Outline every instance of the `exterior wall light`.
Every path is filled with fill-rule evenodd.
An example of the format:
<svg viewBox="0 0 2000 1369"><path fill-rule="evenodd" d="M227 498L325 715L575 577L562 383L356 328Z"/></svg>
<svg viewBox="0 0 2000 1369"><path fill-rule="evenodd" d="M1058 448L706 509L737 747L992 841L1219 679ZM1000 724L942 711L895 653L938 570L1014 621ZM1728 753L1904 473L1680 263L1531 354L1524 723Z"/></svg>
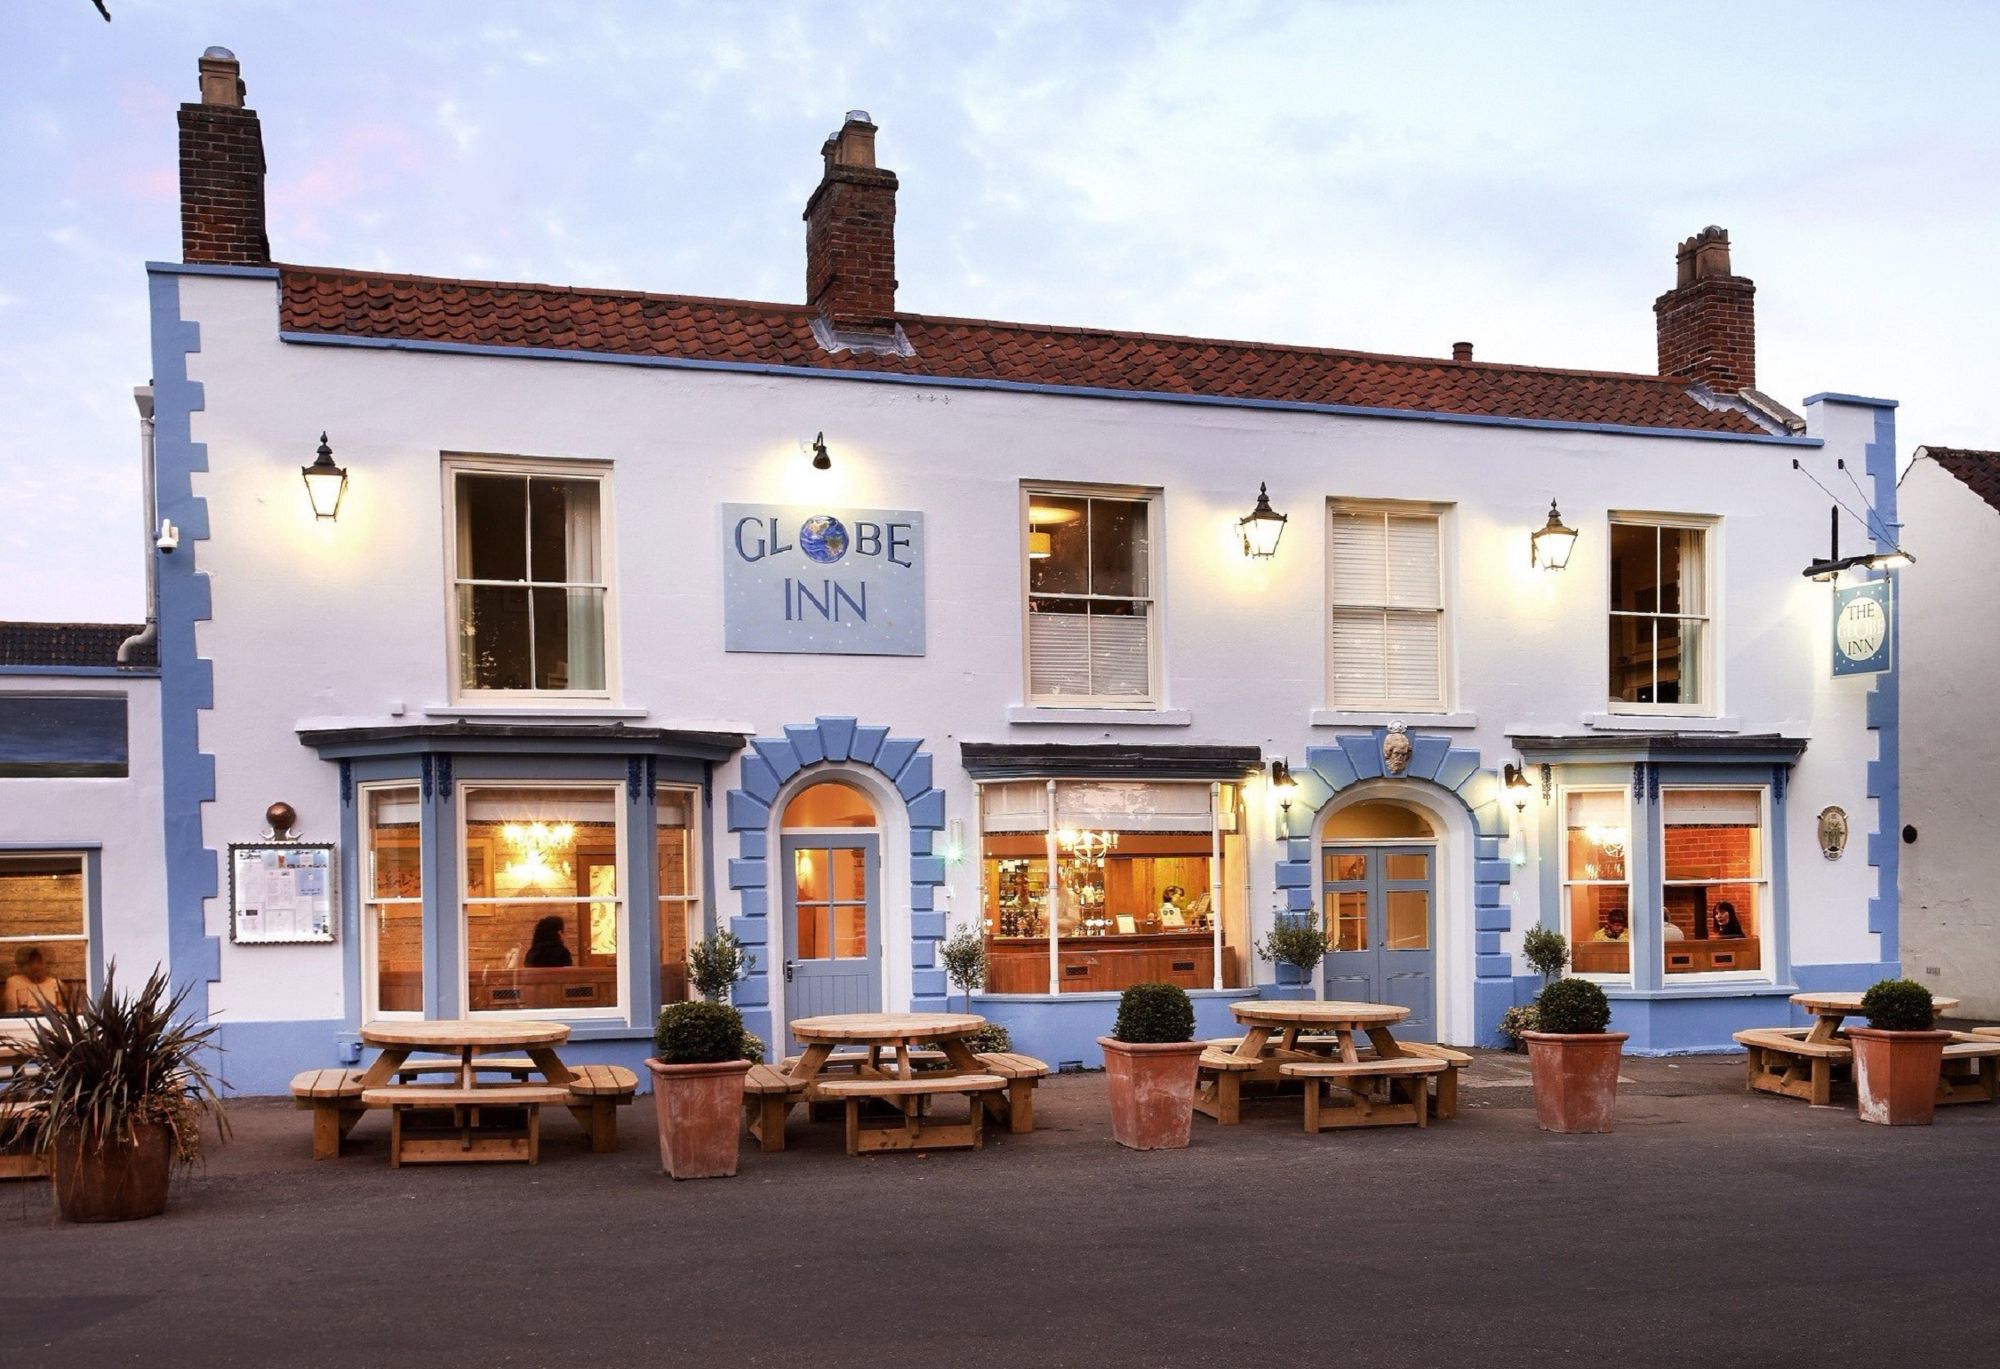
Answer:
<svg viewBox="0 0 2000 1369"><path fill-rule="evenodd" d="M1275 757L1270 764L1271 787L1281 809L1282 836L1289 837L1289 812L1297 786L1284 759Z"/></svg>
<svg viewBox="0 0 2000 1369"><path fill-rule="evenodd" d="M1563 523L1556 502L1553 498L1546 524L1531 535L1531 565L1547 570L1558 571L1565 569L1579 533Z"/></svg>
<svg viewBox="0 0 2000 1369"><path fill-rule="evenodd" d="M1525 772L1524 767L1509 762L1503 764L1503 776L1504 786L1518 813L1524 813L1529 801L1532 789L1532 785Z"/></svg>
<svg viewBox="0 0 2000 1369"><path fill-rule="evenodd" d="M1238 528L1241 535L1244 554L1253 559L1268 559L1274 555L1289 517L1275 511L1269 502L1266 485L1260 481L1260 489L1256 504L1251 513L1239 520Z"/></svg>
<svg viewBox="0 0 2000 1369"><path fill-rule="evenodd" d="M314 463L302 467L302 475L312 509L318 521L331 521L337 518L347 485L347 469L333 463L333 453L323 430Z"/></svg>
<svg viewBox="0 0 2000 1369"><path fill-rule="evenodd" d="M818 433L810 443L801 442L802 449L812 453L811 465L813 469L823 471L830 470L832 464L829 451L824 442L824 431Z"/></svg>

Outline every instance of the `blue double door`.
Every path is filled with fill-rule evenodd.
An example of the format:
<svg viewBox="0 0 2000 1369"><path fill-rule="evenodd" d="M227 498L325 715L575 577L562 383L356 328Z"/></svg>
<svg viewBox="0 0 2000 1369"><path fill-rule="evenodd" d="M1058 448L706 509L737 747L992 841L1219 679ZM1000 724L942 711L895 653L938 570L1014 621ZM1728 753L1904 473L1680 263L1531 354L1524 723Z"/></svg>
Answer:
<svg viewBox="0 0 2000 1369"><path fill-rule="evenodd" d="M1322 852L1322 901L1330 944L1323 968L1327 998L1393 1004L1410 1009L1410 1016L1394 1029L1414 1040L1436 1040L1435 963L1437 870L1435 848L1418 845L1365 845L1342 843L1325 845Z"/></svg>
<svg viewBox="0 0 2000 1369"><path fill-rule="evenodd" d="M783 870L785 1010L787 1020L833 1013L881 1011L882 1005L880 865L879 838L874 832L815 832L783 835L780 843Z"/></svg>

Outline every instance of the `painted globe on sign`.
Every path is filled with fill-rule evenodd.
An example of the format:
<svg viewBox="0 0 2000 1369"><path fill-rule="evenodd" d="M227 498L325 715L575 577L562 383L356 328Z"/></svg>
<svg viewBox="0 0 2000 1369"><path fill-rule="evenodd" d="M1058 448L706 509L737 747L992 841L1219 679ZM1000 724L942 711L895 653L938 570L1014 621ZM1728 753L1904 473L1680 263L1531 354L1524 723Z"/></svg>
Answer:
<svg viewBox="0 0 2000 1369"><path fill-rule="evenodd" d="M799 539L802 550L813 561L824 564L831 564L841 559L849 548L849 536L844 526L837 518L827 515L817 515L808 518L801 524Z"/></svg>

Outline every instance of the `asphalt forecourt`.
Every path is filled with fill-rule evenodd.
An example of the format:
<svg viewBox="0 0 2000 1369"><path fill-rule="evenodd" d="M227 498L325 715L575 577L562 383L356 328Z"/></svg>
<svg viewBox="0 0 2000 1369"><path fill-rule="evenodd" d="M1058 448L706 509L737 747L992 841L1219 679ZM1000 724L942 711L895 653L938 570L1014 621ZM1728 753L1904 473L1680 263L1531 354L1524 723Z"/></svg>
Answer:
<svg viewBox="0 0 2000 1369"><path fill-rule="evenodd" d="M735 1179L676 1182L663 1176L650 1107L624 1109L614 1153L594 1154L578 1129L550 1127L538 1165L387 1168L388 1118L364 1118L338 1161L312 1160L309 1121L286 1100L232 1103L233 1139L183 1182L164 1218L109 1226L53 1225L45 1182L0 1187L0 1363L264 1366L671 1364L968 1365L1521 1364L1795 1364L1835 1346L1843 1366L1986 1361L1997 1328L1987 1281L2000 1249L1992 1190L2000 1107L1941 1108L1933 1127L1889 1128L1745 1090L1742 1058L1626 1059L1612 1134L1557 1136L1537 1131L1524 1058L1482 1052L1465 1075L1457 1117L1445 1125L1306 1134L1294 1106L1245 1109L1245 1124L1225 1128L1199 1117L1188 1149L1132 1153L1111 1141L1103 1074L1061 1075L1042 1082L1032 1135L990 1134L984 1150L847 1156L838 1127L798 1127L783 1153L745 1144Z"/></svg>

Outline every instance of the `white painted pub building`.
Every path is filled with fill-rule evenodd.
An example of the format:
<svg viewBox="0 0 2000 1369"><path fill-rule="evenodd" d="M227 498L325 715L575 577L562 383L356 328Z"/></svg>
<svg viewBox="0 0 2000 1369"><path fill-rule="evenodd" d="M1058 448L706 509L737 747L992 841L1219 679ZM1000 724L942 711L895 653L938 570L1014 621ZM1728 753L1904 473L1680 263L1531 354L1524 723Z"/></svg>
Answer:
<svg viewBox="0 0 2000 1369"><path fill-rule="evenodd" d="M1794 990L1862 986L1896 968L1896 676L1833 674L1835 587L1800 573L1826 550L1826 504L1794 470L1855 472L1894 519L1893 404L1822 393L1795 415L1755 389L1752 295L1719 228L1688 239L1656 312L1658 376L1352 352L907 314L895 301L895 175L877 164L875 126L856 111L824 145L824 177L806 205L804 304L467 281L275 263L265 236L262 138L232 57L212 49L181 121L183 259L151 264L153 517L178 533L157 567L158 721L132 730L160 781L157 827L44 826L9 799L9 859L42 863L147 845L149 860L89 858L122 882L89 896L76 979L159 955L223 1028L233 1088L275 1092L296 1069L357 1058L360 1023L393 1015L522 1014L568 1021L580 1056L636 1062L661 1003L686 995L689 939L727 928L754 949L735 1001L780 1052L786 1020L817 1011L941 1005L940 939L980 928L991 968L972 1004L1040 1057L1093 1064L1122 986L1167 979L1194 993L1203 1034L1227 1033L1231 998L1278 992L1401 1002L1417 1036L1484 1045L1537 984L1517 954L1527 928L1561 928L1638 1051L1728 1049L1733 1030L1788 1021ZM1321 919L1334 948L1309 985L1279 974L1256 947L1278 917ZM1823 809L1841 809L1853 842L1831 859L1819 839Z"/></svg>

